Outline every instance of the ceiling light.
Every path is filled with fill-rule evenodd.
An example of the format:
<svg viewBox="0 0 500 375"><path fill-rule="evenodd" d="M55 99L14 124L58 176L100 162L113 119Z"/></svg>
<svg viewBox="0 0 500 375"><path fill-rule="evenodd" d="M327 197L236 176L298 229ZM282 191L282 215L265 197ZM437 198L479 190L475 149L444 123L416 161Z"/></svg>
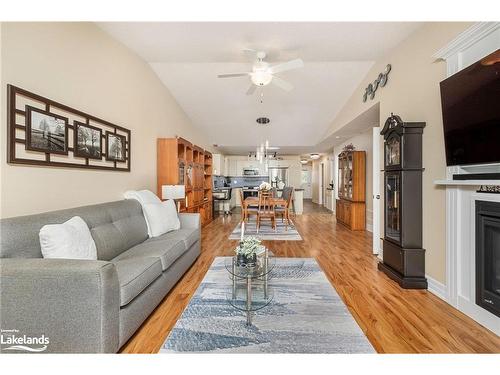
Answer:
<svg viewBox="0 0 500 375"><path fill-rule="evenodd" d="M260 124L268 124L270 121L270 119L266 117L260 117L256 119L256 122Z"/></svg>
<svg viewBox="0 0 500 375"><path fill-rule="evenodd" d="M255 85L260 86L264 86L268 85L271 81L273 77L271 73L267 70L257 70L252 73L251 74L251 80Z"/></svg>
<svg viewBox="0 0 500 375"><path fill-rule="evenodd" d="M310 156L311 159L316 160L320 158L320 155L316 153L311 153Z"/></svg>
<svg viewBox="0 0 500 375"><path fill-rule="evenodd" d="M341 137L339 136L337 136L334 138L338 139Z"/></svg>
<svg viewBox="0 0 500 375"><path fill-rule="evenodd" d="M308 160L300 160L300 163L304 165L308 163Z"/></svg>

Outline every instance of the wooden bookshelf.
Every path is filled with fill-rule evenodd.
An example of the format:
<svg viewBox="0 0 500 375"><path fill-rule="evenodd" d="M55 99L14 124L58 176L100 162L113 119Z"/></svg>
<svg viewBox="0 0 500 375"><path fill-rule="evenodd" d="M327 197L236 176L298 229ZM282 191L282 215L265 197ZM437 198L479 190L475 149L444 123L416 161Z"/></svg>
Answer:
<svg viewBox="0 0 500 375"><path fill-rule="evenodd" d="M202 225L209 223L212 219L212 154L200 147L182 138L179 137L175 138L159 138L157 141L157 194L161 198L162 185L172 185L185 184L186 196L181 203L181 212L189 212L200 213L201 217Z"/></svg>

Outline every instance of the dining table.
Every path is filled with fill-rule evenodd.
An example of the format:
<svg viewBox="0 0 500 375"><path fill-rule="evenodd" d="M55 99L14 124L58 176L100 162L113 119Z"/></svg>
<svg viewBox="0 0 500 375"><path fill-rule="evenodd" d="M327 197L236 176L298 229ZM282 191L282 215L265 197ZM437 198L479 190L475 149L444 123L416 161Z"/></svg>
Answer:
<svg viewBox="0 0 500 375"><path fill-rule="evenodd" d="M242 221L246 220L248 216L248 207L254 207L258 208L259 202L259 197L251 196L244 199L242 206ZM270 203L276 207L282 207L286 208L287 204L287 200L279 197L273 197L269 199ZM289 213L288 210L285 210L285 218L287 221L287 223L290 223Z"/></svg>

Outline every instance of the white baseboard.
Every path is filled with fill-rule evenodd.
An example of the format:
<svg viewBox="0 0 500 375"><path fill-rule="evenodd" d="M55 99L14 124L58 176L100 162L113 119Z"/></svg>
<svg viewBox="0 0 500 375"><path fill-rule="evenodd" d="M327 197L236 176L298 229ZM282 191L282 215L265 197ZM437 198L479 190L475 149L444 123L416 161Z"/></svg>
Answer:
<svg viewBox="0 0 500 375"><path fill-rule="evenodd" d="M367 222L365 230L373 233L373 226L372 224L368 224Z"/></svg>
<svg viewBox="0 0 500 375"><path fill-rule="evenodd" d="M438 281L428 275L426 275L426 276L428 283L428 291L432 293L438 297L448 303L447 298L447 289L445 285Z"/></svg>

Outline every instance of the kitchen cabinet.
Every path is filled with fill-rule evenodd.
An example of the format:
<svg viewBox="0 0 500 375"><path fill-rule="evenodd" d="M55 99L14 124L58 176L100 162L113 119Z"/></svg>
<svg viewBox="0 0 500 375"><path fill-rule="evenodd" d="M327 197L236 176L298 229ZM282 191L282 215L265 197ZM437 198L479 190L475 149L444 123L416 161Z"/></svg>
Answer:
<svg viewBox="0 0 500 375"><path fill-rule="evenodd" d="M334 201L333 190L329 189L327 189L326 192L325 197L326 195L326 208L329 210L334 211Z"/></svg>
<svg viewBox="0 0 500 375"><path fill-rule="evenodd" d="M212 155L213 159L213 163L212 170L214 175L219 175L223 176L225 172L224 171L225 168L224 163L224 158L222 154L214 154Z"/></svg>
<svg viewBox="0 0 500 375"><path fill-rule="evenodd" d="M245 174L243 172L244 169L256 169L259 171L258 175L267 175L267 173L265 173L265 164L261 164L257 161L239 160L237 162L237 175L241 176L241 175Z"/></svg>
<svg viewBox="0 0 500 375"><path fill-rule="evenodd" d="M241 188L234 188L233 190L232 197L232 201L234 198L234 203L233 207L236 206L240 207L241 206L241 202L240 195Z"/></svg>
<svg viewBox="0 0 500 375"><path fill-rule="evenodd" d="M232 210L235 206L236 208L237 203L237 199L240 200L237 198L239 195L239 188L233 188L231 194L231 199L229 203L230 205L230 209Z"/></svg>
<svg viewBox="0 0 500 375"><path fill-rule="evenodd" d="M235 176L242 175L240 174L242 173L238 174L238 161L233 159L229 159L228 161L228 165L227 176Z"/></svg>

